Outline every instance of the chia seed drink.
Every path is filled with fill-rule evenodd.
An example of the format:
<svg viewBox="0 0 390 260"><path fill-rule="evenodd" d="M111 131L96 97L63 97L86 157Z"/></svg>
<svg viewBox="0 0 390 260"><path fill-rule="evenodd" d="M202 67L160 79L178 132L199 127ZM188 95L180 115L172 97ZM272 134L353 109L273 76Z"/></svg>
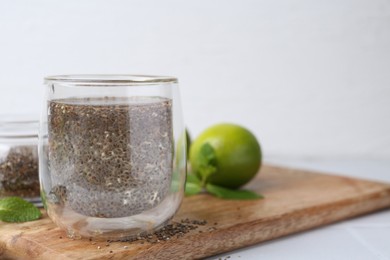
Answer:
<svg viewBox="0 0 390 260"><path fill-rule="evenodd" d="M151 234L168 224L178 210L183 199L186 174L186 149L185 128L182 120L179 90L176 78L164 76L124 75L59 75L45 78L46 90L46 98L41 115L38 146L39 160L39 176L42 200L49 217L72 238L84 237L98 239L123 240L135 238L142 234Z"/></svg>
<svg viewBox="0 0 390 260"><path fill-rule="evenodd" d="M103 218L119 218L139 214L156 206L167 196L171 184L173 163L172 103L170 99L157 97L107 98L89 98L53 100L49 102L48 131L48 169L50 173L52 187L47 196L47 203L53 203L60 207L67 207L82 215Z"/></svg>

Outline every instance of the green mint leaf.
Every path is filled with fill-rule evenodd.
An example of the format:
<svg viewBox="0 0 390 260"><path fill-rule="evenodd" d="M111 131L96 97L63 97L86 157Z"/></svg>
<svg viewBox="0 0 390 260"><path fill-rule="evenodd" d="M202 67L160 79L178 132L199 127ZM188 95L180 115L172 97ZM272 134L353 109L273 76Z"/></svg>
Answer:
<svg viewBox="0 0 390 260"><path fill-rule="evenodd" d="M199 178L195 175L191 173L188 173L187 176L185 190L185 195L189 196L197 194L201 192L202 190L201 182Z"/></svg>
<svg viewBox="0 0 390 260"><path fill-rule="evenodd" d="M6 222L23 222L35 220L40 218L41 214L40 210L32 204L18 197L8 197L0 200L0 220Z"/></svg>
<svg viewBox="0 0 390 260"><path fill-rule="evenodd" d="M216 156L214 148L208 143L204 143L200 149L199 163L199 165L204 166L208 166L213 165L211 166L216 166Z"/></svg>
<svg viewBox="0 0 390 260"><path fill-rule="evenodd" d="M200 185L201 183L200 179L194 174L188 173L187 176L187 183L191 183L198 184Z"/></svg>
<svg viewBox="0 0 390 260"><path fill-rule="evenodd" d="M214 174L217 170L217 160L214 148L208 143L204 143L200 150L199 160L198 165L199 163L198 170L200 175L202 179L202 186L205 186L210 176Z"/></svg>
<svg viewBox="0 0 390 260"><path fill-rule="evenodd" d="M201 192L202 190L202 188L200 184L193 183L189 182L187 182L185 188L185 195L189 196L197 194Z"/></svg>
<svg viewBox="0 0 390 260"><path fill-rule="evenodd" d="M220 198L224 199L241 200L246 200L261 199L264 197L263 196L252 191L246 190L236 190L230 189L210 184L210 183L206 185L206 190L210 193Z"/></svg>

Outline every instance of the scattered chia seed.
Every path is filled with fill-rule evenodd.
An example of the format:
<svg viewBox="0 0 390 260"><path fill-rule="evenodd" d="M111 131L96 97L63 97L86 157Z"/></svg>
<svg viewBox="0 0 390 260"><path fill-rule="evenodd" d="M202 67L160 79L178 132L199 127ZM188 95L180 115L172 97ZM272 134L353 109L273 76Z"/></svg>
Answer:
<svg viewBox="0 0 390 260"><path fill-rule="evenodd" d="M188 218L182 220L178 222L173 222L165 226L157 231L153 233L143 233L133 238L122 240L107 240L107 243L118 242L138 242L141 244L145 244L145 242L152 244L158 243L169 240L175 237L178 238L193 230L197 229L199 226L203 226L207 224L207 221L203 220L189 220ZM128 249L128 246L124 246L123 249ZM96 242L92 242L92 244L96 244ZM215 230L215 227L212 228ZM108 246L108 244L105 245Z"/></svg>
<svg viewBox="0 0 390 260"><path fill-rule="evenodd" d="M210 232L211 232L217 229L218 228L213 227L209 227L208 230Z"/></svg>
<svg viewBox="0 0 390 260"><path fill-rule="evenodd" d="M83 215L95 217L110 218L116 218L134 215L141 213L156 206L167 196L171 182L173 154L173 140L171 100L164 98L156 98L138 97L136 98L94 98L55 100L49 102L48 132L49 136L48 155L52 187L49 193L48 202L61 205L67 205L73 210Z"/></svg>
<svg viewBox="0 0 390 260"><path fill-rule="evenodd" d="M40 187L38 169L38 163L37 146L30 145L28 146L19 146L11 147L4 158L0 158L0 197L13 196L19 196L25 198L36 198L40 196Z"/></svg>
<svg viewBox="0 0 390 260"><path fill-rule="evenodd" d="M180 237L189 232L192 230L196 229L200 226L206 225L208 223L207 222L203 220L203 221L185 219L178 222L174 222L165 226L165 227L157 231L152 234L141 236L142 237L146 238L146 241L150 243L155 243L161 241L165 241L169 240L174 237Z"/></svg>

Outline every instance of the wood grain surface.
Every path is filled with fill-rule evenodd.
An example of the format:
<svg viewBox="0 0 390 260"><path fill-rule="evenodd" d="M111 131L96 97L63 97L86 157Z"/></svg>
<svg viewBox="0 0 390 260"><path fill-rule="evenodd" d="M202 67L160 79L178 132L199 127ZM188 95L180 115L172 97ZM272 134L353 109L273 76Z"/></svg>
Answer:
<svg viewBox="0 0 390 260"><path fill-rule="evenodd" d="M221 200L206 194L185 198L179 212L174 220L178 221L185 218L200 220L207 220L207 224L180 237L154 244L139 241L131 242L112 242L107 247L105 241L97 242L86 239L76 240L68 239L63 231L59 230L45 214L41 220L26 223L14 224L0 222L0 259L192 259L201 258L229 251L316 227L344 219L386 208L390 206L390 184L379 183L349 178L270 166L264 166L257 178L246 187L257 191L267 196L265 200L247 201Z"/></svg>

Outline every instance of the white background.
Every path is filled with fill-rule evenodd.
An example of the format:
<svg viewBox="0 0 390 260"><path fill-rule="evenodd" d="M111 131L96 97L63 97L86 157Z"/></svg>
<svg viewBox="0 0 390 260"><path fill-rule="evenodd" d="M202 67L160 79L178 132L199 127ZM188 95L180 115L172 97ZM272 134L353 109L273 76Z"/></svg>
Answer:
<svg viewBox="0 0 390 260"><path fill-rule="evenodd" d="M208 126L224 121L242 124L252 130L261 141L266 159L290 157L305 158L390 159L390 0L233 0L105 1L1 0L0 7L0 113L39 113L43 92L42 77L52 74L87 73L134 73L178 76L180 82L185 120L191 132L195 136Z"/></svg>

